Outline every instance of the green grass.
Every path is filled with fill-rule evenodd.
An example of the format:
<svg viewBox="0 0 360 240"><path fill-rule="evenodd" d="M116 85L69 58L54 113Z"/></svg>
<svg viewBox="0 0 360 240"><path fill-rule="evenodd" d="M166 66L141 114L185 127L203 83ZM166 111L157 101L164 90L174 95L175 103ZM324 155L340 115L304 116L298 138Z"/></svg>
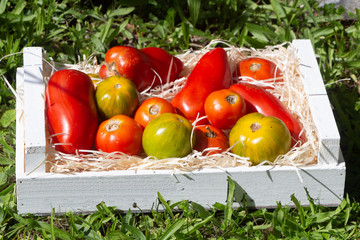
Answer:
<svg viewBox="0 0 360 240"><path fill-rule="evenodd" d="M320 8L315 0L212 0L208 1L194 0L183 1L177 0L143 1L137 0L109 1L99 2L87 0L82 1L68 0L63 1L45 0L40 1L10 0L0 0L0 57L17 52L28 46L41 46L47 51L47 55L58 62L76 63L79 56L95 54L101 63L108 48L117 45L131 45L137 47L154 46L163 48L175 54L190 48L197 49L207 44L213 39L224 39L237 46L260 48L302 38L311 39L341 135L341 146L347 166L345 191L347 197L336 209L315 205L309 195L308 207L302 207L294 196L290 196L296 208L278 205L275 209L249 209L244 201L242 208L233 209L231 191L226 205L216 203L208 209L190 201L168 202L159 194L160 206L166 211L159 211L155 208L149 213L119 213L115 208L99 203L97 212L87 215L77 215L71 212L58 216L52 215L48 217L20 216L16 213L15 172L15 98L1 77L0 85L0 235L4 239L171 239L275 239L279 238L302 239L353 239L360 238L359 204L360 200L360 102L358 85L360 72L360 11L348 14L350 18L345 18L345 9L330 5ZM14 87L16 68L22 65L22 55L16 55L2 59L0 63L0 73L7 78Z"/></svg>

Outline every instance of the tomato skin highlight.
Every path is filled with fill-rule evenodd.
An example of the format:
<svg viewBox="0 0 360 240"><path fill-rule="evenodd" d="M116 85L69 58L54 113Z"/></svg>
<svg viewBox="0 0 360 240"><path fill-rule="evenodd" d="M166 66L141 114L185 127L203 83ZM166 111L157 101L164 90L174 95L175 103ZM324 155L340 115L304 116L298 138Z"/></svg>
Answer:
<svg viewBox="0 0 360 240"><path fill-rule="evenodd" d="M232 147L231 150L233 153L243 157L248 157L251 162L256 165L266 160L273 162L278 156L286 153L290 150L291 144L291 136L289 130L281 120L277 118L269 116L267 117L259 113L250 113L239 119L235 126L232 129L229 136L229 143Z"/></svg>
<svg viewBox="0 0 360 240"><path fill-rule="evenodd" d="M243 80L250 81L256 80L259 81L264 81L268 83L275 83L283 81L282 78L282 73L280 69L272 62L266 59L256 57L253 57L242 60L239 64L238 67L237 72L239 76L243 77Z"/></svg>
<svg viewBox="0 0 360 240"><path fill-rule="evenodd" d="M202 152L202 155L210 155L217 154L221 153L225 151L229 148L229 144L228 139L224 132L223 132L219 129L211 125L201 125L195 127L196 141L196 145L195 143L194 149L200 152ZM204 150L208 148L219 148L217 149L211 149L204 151Z"/></svg>
<svg viewBox="0 0 360 240"><path fill-rule="evenodd" d="M164 113L159 116L153 120L146 126L144 130L142 142L145 153L149 156L153 156L159 159L170 158L175 157L179 158L184 157L190 153L195 142L196 137L194 133L191 139L192 126L190 122L185 118L177 114L169 113Z"/></svg>
<svg viewBox="0 0 360 240"><path fill-rule="evenodd" d="M95 144L97 149L106 152L110 153L115 151L124 153L130 155L139 155L142 151L142 138L143 130L141 126L136 121L129 117L125 115L116 115L109 119L102 122L99 127L97 132Z"/></svg>
<svg viewBox="0 0 360 240"><path fill-rule="evenodd" d="M92 149L98 125L98 118L96 106L94 98L94 86L90 77L84 73L77 70L66 69L57 71L50 77L46 89L46 116L50 134L61 134L51 138L54 143L66 144L54 146L56 150L64 153L75 154L78 149L88 150Z"/></svg>
<svg viewBox="0 0 360 240"><path fill-rule="evenodd" d="M178 113L184 116L192 122L196 120L197 116L201 117L205 116L204 105L207 96L212 92L216 90L227 88L231 85L231 74L227 54L223 48L215 48L203 55L187 78L185 85L181 91L174 96L172 103Z"/></svg>
<svg viewBox="0 0 360 240"><path fill-rule="evenodd" d="M151 97L153 98L146 99L139 107L136 111L134 118L134 120L138 122L141 126L145 128L149 122L163 113L176 113L175 110L171 104L171 103L164 99L159 97Z"/></svg>
<svg viewBox="0 0 360 240"><path fill-rule="evenodd" d="M98 110L100 114L104 119L108 119L116 115L126 115L132 117L136 110L139 104L139 93L136 87L133 82L129 80L124 77L118 76L112 76L100 82L96 88L95 94L95 98Z"/></svg>
<svg viewBox="0 0 360 240"><path fill-rule="evenodd" d="M210 123L214 126L220 129L224 129L224 130L232 128L240 117L244 116L247 113L246 104L243 98L237 93L231 90L227 89L222 89L210 93L206 99L204 107L205 113Z"/></svg>
<svg viewBox="0 0 360 240"><path fill-rule="evenodd" d="M105 61L102 65L99 72L100 77L105 78L116 75L124 76L134 82L137 88L140 92L150 87L152 88L158 85L163 84L167 81L174 81L179 73L182 71L183 63L177 58L171 55L166 51L160 48L147 48L140 50L136 48L128 46L115 46L107 51L105 55ZM167 77L170 70L170 78Z"/></svg>
<svg viewBox="0 0 360 240"><path fill-rule="evenodd" d="M253 112L258 112L266 116L272 116L278 118L283 121L289 130L291 134L292 138L292 147L299 141L302 143L306 142L305 132L300 135L303 128L301 124L295 117L278 98L263 88L249 83L241 83L232 85L229 89L234 91L241 95L244 99L247 105L248 113Z"/></svg>

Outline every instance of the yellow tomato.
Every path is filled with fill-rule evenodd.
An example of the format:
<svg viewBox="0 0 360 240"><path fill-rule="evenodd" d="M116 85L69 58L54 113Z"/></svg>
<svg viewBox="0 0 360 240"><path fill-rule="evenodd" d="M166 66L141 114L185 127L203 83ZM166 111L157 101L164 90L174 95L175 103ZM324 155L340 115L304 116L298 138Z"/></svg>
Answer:
<svg viewBox="0 0 360 240"><path fill-rule="evenodd" d="M235 154L244 157L248 157L253 164L256 165L266 160L273 162L278 156L286 153L290 150L291 144L291 136L289 131L285 124L279 119L274 117L268 116L267 117L259 113L251 113L240 118L232 129L229 136L229 142L230 146L235 146L230 150Z"/></svg>

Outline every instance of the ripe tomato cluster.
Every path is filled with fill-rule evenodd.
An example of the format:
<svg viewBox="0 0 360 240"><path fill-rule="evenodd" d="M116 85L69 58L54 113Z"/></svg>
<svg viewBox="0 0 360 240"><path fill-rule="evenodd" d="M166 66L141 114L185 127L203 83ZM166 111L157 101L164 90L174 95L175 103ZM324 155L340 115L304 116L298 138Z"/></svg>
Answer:
<svg viewBox="0 0 360 240"><path fill-rule="evenodd" d="M306 142L301 124L281 102L265 88L252 83L239 81L232 85L233 77L254 81L282 81L282 73L270 60L256 58L249 58L241 61L233 74L230 69L227 53L223 48L212 49L202 56L186 79L184 87L169 101L159 97L152 97L140 102L141 91L146 91L158 85L175 81L183 69L183 64L180 59L159 48L149 48L139 49L123 46L112 47L106 54L104 62L101 66L98 77L103 79L95 84L88 75L76 70L61 70L54 73L49 80L46 90L46 113L49 131L58 151L73 154L80 149L88 150L94 149L106 152L119 152L129 155L147 155L158 159L185 157L195 149L203 155L210 155L230 151L257 164L265 160L274 161L278 155L285 154L296 143Z"/></svg>

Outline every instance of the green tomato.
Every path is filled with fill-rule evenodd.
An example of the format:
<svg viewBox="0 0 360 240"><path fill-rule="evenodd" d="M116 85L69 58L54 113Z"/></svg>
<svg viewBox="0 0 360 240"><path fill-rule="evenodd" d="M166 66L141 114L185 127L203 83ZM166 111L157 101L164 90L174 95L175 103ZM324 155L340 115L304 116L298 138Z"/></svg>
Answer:
<svg viewBox="0 0 360 240"><path fill-rule="evenodd" d="M139 104L139 94L137 89L135 85L128 79L121 76L112 76L99 83L96 89L95 97L98 110L100 114L103 118L108 119L114 116L119 115L126 115L132 117L136 110Z"/></svg>
<svg viewBox="0 0 360 240"><path fill-rule="evenodd" d="M151 121L145 128L143 134L142 142L145 153L149 156L153 156L159 159L169 158L174 157L184 157L190 153L195 142L195 135L194 133L191 140L192 124L185 118L177 114L171 113L163 113L156 118Z"/></svg>

